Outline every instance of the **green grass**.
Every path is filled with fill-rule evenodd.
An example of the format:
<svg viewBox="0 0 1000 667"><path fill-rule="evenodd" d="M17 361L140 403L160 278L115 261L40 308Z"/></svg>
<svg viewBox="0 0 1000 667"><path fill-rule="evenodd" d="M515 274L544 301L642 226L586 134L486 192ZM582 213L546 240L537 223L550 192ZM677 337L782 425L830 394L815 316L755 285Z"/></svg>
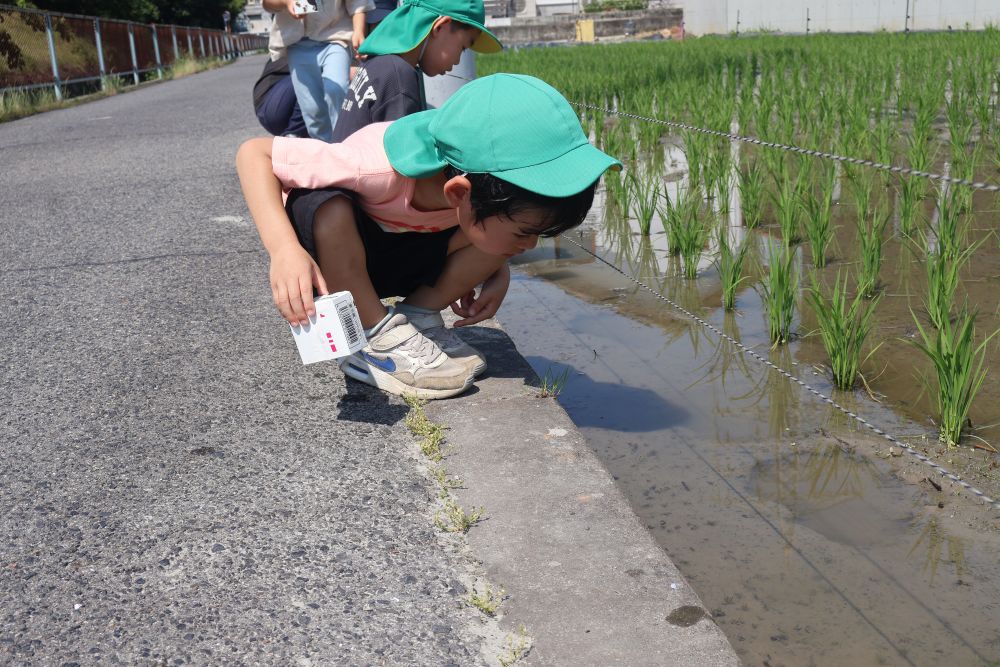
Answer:
<svg viewBox="0 0 1000 667"><path fill-rule="evenodd" d="M874 315L880 296L867 301L861 290L857 291L852 299L848 297L847 275L841 280L839 271L829 296L824 294L815 275L806 296L817 318L823 344L828 356L834 384L839 389L848 390L854 387L862 362L862 354L865 342L872 328Z"/></svg>
<svg viewBox="0 0 1000 667"><path fill-rule="evenodd" d="M969 410L987 375L984 365L987 344L1000 330L995 331L977 345L975 341L975 322L978 315L975 311L964 311L953 320L945 319L936 331L925 329L913 314L921 338L915 344L932 363L936 380L936 401L938 417L939 439L949 447L957 446L967 424ZM930 382L924 381L930 389Z"/></svg>

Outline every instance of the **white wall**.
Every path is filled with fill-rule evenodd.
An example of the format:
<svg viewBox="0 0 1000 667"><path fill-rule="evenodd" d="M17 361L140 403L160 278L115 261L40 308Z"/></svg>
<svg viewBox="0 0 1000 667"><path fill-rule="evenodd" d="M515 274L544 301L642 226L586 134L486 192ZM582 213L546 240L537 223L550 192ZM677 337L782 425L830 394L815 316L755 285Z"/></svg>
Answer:
<svg viewBox="0 0 1000 667"><path fill-rule="evenodd" d="M907 8L907 0L675 0L674 5L684 9L685 30L694 34L728 33L736 30L738 14L740 33L765 28L784 32L805 33L808 7L810 30L841 32L886 30L902 32ZM955 29L963 29L967 23L974 28L982 28L988 23L1000 23L1000 0L909 0L909 27L914 30L947 30L949 25Z"/></svg>

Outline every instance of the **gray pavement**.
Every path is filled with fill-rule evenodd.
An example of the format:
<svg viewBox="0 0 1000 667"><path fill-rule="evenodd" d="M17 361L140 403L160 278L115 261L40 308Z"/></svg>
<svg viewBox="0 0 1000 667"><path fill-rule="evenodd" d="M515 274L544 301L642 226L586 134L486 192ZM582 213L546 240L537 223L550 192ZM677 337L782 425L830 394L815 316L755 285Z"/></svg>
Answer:
<svg viewBox="0 0 1000 667"><path fill-rule="evenodd" d="M444 538L431 524L437 498L403 422L403 402L345 379L331 363L302 367L287 328L274 312L266 282L267 264L241 198L232 161L240 141L261 134L251 111L250 88L264 60L256 56L213 71L0 126L0 360L0 664L274 664L496 664L497 635L524 623L535 642L527 664L735 664L733 652L709 618L683 628L677 608L701 604L643 530L556 403L535 398L526 381L532 374L503 333L479 326L467 334L488 349L495 372L468 396L431 406L429 413L451 426L449 468L467 479L461 502L486 505L489 518L464 541ZM499 629L484 624L461 598L477 573L506 586L511 596Z"/></svg>

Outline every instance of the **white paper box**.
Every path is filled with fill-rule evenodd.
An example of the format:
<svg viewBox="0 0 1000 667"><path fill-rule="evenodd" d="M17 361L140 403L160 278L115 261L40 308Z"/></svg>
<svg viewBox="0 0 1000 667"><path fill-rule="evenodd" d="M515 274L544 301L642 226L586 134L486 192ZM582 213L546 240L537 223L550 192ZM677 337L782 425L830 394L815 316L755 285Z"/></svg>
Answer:
<svg viewBox="0 0 1000 667"><path fill-rule="evenodd" d="M316 314L310 317L310 323L304 326L290 325L303 365L343 357L358 351L367 343L361 323L350 292L344 291L320 297L315 300Z"/></svg>

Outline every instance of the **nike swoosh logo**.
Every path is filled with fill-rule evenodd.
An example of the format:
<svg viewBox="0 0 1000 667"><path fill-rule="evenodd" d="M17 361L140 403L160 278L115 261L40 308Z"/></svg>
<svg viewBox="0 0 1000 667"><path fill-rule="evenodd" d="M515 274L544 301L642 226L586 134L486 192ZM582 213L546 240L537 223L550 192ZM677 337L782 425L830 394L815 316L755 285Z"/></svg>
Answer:
<svg viewBox="0 0 1000 667"><path fill-rule="evenodd" d="M362 355L367 362L388 373L392 373L396 371L396 366L393 360L389 358L385 359L378 359L362 351Z"/></svg>

